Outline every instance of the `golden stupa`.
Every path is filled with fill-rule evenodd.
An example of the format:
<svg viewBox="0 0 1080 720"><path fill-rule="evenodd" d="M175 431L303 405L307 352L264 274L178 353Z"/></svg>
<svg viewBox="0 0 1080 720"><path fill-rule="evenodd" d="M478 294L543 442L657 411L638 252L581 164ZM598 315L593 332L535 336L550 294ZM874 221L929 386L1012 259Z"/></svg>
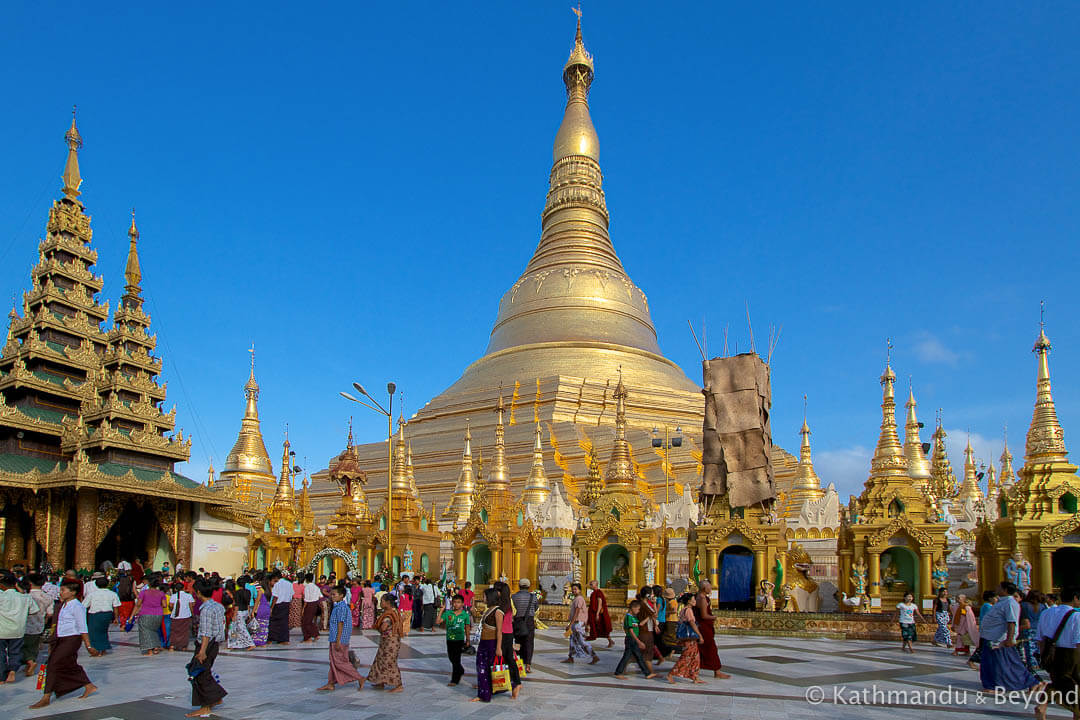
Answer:
<svg viewBox="0 0 1080 720"><path fill-rule="evenodd" d="M505 455L514 492L519 495L531 474L538 475L535 449L539 424L546 477L563 479L572 496L586 483L590 455L609 457L613 445L616 407L615 387L621 374L630 398L626 406L626 439L633 451L633 468L645 491L660 501L680 495L682 484L698 485L703 401L699 387L661 353L645 293L634 284L616 254L609 231L609 213L602 185L598 137L590 116L588 97L594 74L594 62L582 40L580 17L572 51L561 72L567 95L563 118L555 137L548 192L542 215L540 240L523 273L502 297L485 353L465 369L460 378L410 417L406 431L413 448L415 478L421 495L447 509L462 467L462 435L469 426L474 449L494 445L495 417L491 410L502 397L507 404ZM387 460L386 440L357 447L358 463L373 481L366 490L373 498L384 492ZM315 474L311 500L319 520L328 519L336 510L341 493L324 472ZM662 433L681 426L686 442L670 453L652 448L652 428ZM795 467L794 459L778 450L778 467Z"/></svg>

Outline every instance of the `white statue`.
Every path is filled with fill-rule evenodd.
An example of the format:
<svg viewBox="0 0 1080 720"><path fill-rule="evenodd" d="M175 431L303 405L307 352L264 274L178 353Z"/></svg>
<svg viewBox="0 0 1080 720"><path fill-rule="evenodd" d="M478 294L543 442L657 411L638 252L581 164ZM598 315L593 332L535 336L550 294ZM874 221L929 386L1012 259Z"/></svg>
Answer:
<svg viewBox="0 0 1080 720"><path fill-rule="evenodd" d="M657 561L651 548L643 563L643 569L645 577L645 584L652 587L655 583Z"/></svg>
<svg viewBox="0 0 1080 720"><path fill-rule="evenodd" d="M581 583L582 581L582 564L580 558L577 553L572 553L573 569L573 578L574 582Z"/></svg>

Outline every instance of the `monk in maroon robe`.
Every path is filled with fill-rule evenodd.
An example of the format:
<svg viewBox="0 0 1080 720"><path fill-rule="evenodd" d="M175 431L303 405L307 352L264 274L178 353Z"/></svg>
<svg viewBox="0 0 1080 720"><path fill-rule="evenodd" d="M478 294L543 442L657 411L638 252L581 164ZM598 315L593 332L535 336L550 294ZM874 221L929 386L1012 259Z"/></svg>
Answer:
<svg viewBox="0 0 1080 720"><path fill-rule="evenodd" d="M699 643L701 670L712 670L716 678L727 679L731 676L721 671L722 665L714 638L715 629L714 624L716 619L711 610L711 584L707 581L702 581L695 605L693 609L701 636Z"/></svg>
<svg viewBox="0 0 1080 720"><path fill-rule="evenodd" d="M611 638L612 624L606 597L600 589L597 581L593 580L588 584L591 591L589 603L587 627L587 640L591 641L601 637L608 639L608 647L612 647L615 643Z"/></svg>

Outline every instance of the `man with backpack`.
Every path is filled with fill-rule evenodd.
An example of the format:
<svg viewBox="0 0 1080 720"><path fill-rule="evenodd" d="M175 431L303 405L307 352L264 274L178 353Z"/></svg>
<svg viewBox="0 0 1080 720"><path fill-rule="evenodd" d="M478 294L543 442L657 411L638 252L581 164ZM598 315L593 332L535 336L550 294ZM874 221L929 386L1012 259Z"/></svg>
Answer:
<svg viewBox="0 0 1080 720"><path fill-rule="evenodd" d="M1061 595L1061 604L1046 609L1040 615L1037 634L1041 647L1041 663L1051 676L1047 696L1034 712L1039 720L1045 719L1049 702L1053 702L1072 712L1075 719L1080 717L1080 652L1077 648L1080 643L1080 587L1065 587Z"/></svg>

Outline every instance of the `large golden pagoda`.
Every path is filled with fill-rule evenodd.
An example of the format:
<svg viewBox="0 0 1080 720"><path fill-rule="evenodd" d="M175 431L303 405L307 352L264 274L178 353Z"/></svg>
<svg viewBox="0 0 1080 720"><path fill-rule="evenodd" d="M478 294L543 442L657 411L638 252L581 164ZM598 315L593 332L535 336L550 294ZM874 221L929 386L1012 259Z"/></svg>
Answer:
<svg viewBox="0 0 1080 720"><path fill-rule="evenodd" d="M492 408L506 389L505 460L514 492L520 493L531 476L539 481L536 450L536 424L541 429L544 476L553 482L562 477L572 497L588 475L590 451L606 459L615 444L615 381L620 369L629 397L625 407L627 440L635 450L633 459L650 493L658 489L658 499L679 497L682 485L698 486L703 403L699 387L661 353L645 294L633 283L615 251L609 231L610 218L602 183L598 137L590 116L589 90L594 78L594 62L584 45L579 21L571 52L561 72L567 98L561 123L555 137L547 198L541 217L540 239L522 274L502 297L485 353L470 365L455 383L424 405L409 421L416 481L421 491L461 521L468 516L468 490L457 481L462 477L461 436L469 420L473 438L490 438L495 431ZM319 519L329 519L336 510L340 495L324 472L316 473L312 501ZM372 477L386 476L387 448L380 442L357 447L361 468ZM651 430L685 428L682 447L664 452L651 447ZM775 450L776 465L792 476L797 463L791 455ZM534 406L534 423L517 422L526 405ZM369 498L385 497L385 486L368 489ZM543 490L529 493L530 501L539 498Z"/></svg>

